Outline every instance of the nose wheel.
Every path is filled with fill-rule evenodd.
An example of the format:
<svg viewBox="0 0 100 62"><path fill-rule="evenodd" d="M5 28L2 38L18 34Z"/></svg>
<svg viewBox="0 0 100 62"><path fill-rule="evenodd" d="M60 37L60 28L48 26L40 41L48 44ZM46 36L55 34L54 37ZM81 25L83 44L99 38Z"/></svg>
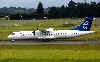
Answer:
<svg viewBox="0 0 100 62"><path fill-rule="evenodd" d="M14 42L14 40L10 40L13 42Z"/></svg>

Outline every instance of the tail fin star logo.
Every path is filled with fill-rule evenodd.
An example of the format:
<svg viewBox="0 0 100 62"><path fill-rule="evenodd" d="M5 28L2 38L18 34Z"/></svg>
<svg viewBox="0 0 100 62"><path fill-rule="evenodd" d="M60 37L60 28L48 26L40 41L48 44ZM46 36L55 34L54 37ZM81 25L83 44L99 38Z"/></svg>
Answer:
<svg viewBox="0 0 100 62"><path fill-rule="evenodd" d="M89 22L87 21L82 25L89 25Z"/></svg>
<svg viewBox="0 0 100 62"><path fill-rule="evenodd" d="M87 20L83 25L83 29L89 29L86 27L90 24L89 23Z"/></svg>

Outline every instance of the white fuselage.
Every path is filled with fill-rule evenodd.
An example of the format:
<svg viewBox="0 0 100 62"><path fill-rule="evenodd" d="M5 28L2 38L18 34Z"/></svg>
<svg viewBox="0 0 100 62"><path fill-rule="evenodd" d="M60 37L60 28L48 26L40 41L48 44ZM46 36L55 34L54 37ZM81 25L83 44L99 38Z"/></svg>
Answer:
<svg viewBox="0 0 100 62"><path fill-rule="evenodd" d="M72 30L56 30L50 31L46 33L41 32L40 30L36 30L35 32L35 36L32 32L34 31L24 31L16 32L12 32L14 33L10 35L9 34L8 39L14 40L19 39L54 39L57 38L55 39L60 38L70 38L79 36L93 33L95 31L86 31Z"/></svg>
<svg viewBox="0 0 100 62"><path fill-rule="evenodd" d="M34 31L36 30L32 31L23 31L17 32L13 32L13 34L8 36L8 39L14 40L17 39L42 39L46 41L49 39L53 39L62 38L70 38L84 35L93 33L95 31L90 31L91 26L93 19L93 17L87 17L81 25L72 29L68 30L55 30L52 28L47 29L43 30L38 30Z"/></svg>

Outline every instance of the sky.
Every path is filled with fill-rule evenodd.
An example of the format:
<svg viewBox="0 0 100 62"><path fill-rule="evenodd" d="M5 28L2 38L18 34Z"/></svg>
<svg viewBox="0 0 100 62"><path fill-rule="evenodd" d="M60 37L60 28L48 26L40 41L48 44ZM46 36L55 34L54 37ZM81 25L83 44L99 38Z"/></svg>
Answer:
<svg viewBox="0 0 100 62"><path fill-rule="evenodd" d="M50 7L53 6L59 7L63 5L67 6L69 2L70 1L72 0L1 0L0 1L0 8L5 7L11 7L11 6L15 7L19 7L26 8L24 7L29 8L35 8L36 10L37 7L39 2L42 2L44 8ZM94 1L98 3L100 0L86 0L86 2L91 3L89 2ZM75 2L84 2L84 0L73 0Z"/></svg>

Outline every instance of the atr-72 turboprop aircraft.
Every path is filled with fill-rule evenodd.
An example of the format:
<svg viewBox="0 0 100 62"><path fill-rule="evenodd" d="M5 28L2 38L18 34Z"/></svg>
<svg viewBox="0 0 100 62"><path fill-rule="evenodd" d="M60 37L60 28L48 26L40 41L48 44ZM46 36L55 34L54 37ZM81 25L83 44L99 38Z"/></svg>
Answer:
<svg viewBox="0 0 100 62"><path fill-rule="evenodd" d="M93 17L86 17L85 21L83 21L83 23L79 26L75 28L68 30L55 30L52 28L47 29L43 30L39 30L29 31L24 31L14 32L6 38L8 38L8 39L12 40L13 43L15 39L16 40L20 40L21 38L21 40L25 39L23 40L28 39L37 39L44 40L46 42L50 41L49 40L61 38L70 38L84 35L93 33L94 32L96 31L90 31L91 26L93 19Z"/></svg>

